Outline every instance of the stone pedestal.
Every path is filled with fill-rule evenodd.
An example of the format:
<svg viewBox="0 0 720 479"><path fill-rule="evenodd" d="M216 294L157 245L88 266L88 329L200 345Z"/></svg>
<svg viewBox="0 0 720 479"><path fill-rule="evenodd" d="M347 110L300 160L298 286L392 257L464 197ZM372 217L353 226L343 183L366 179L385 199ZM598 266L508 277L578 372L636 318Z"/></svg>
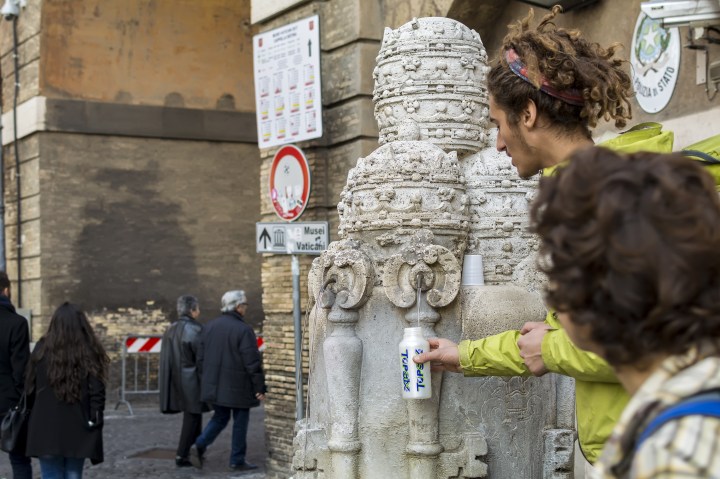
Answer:
<svg viewBox="0 0 720 479"><path fill-rule="evenodd" d="M509 160L489 146L485 51L477 33L450 19L421 17L395 30L386 29L375 72L375 114L379 125L381 146L351 169L338 207L341 238L314 262L309 278L309 297L315 303L310 315L309 417L297 424L293 465L296 478L527 478L564 477L572 465L572 408L559 396L567 394L567 383L555 377L465 378L460 374L432 373L432 399L403 401L400 360L397 349L405 327L421 325L427 337L444 337L457 341L520 328L525 321L542 321L545 311L537 289L538 277L533 260L536 242L526 230L528 204L536 182L519 180L511 173ZM486 286L463 286L460 281L465 253L484 255Z"/></svg>

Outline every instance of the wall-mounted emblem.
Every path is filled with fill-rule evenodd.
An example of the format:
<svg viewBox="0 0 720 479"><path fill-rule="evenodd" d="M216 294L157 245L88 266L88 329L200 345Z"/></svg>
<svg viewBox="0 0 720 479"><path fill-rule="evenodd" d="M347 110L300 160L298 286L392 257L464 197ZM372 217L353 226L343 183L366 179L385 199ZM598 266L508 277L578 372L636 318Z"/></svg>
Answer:
<svg viewBox="0 0 720 479"><path fill-rule="evenodd" d="M678 80L681 50L679 28L666 29L662 27L661 21L652 19L641 12L636 23L633 37L631 53L631 62L633 69L633 86L636 93L636 98L641 108L648 113L657 113L667 106L671 98Z"/></svg>

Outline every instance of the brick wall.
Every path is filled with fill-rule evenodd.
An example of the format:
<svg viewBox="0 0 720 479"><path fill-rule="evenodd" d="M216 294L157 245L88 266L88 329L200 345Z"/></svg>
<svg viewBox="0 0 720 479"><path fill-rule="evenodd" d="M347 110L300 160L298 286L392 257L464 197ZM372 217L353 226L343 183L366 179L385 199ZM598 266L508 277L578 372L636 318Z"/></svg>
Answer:
<svg viewBox="0 0 720 479"><path fill-rule="evenodd" d="M175 300L181 293L199 296L203 320L218 315L221 295L228 289L245 288L249 298L248 320L259 332L263 320L259 257L254 250L254 224L259 218L259 158L252 126L231 140L220 134L212 141L191 141L198 119L219 117L202 115L221 110L231 116L254 107L249 47L254 29L249 25L249 0L208 0L179 8L138 0L81 0L74 2L46 0L30 2L18 19L20 92L19 99L22 223L22 305L33 311L33 338L40 338L55 307L66 299L80 304L89 314L110 352L117 352L124 334L161 332L175 315ZM0 62L4 130L7 269L17 294L16 237L17 227L16 174L8 120L13 102L12 22L0 24ZM78 112L64 115L65 124L53 123L38 110L22 110L24 101L63 98ZM144 121L156 134L113 133L137 116L137 109L157 106ZM93 118L94 124L79 121L100 107L114 114ZM186 107L183 111L166 109L161 106ZM202 130L203 137L212 138L213 131Z"/></svg>
<svg viewBox="0 0 720 479"><path fill-rule="evenodd" d="M219 315L220 297L227 289L244 288L250 301L248 321L259 333L263 320L260 258L254 251L254 224L259 218L259 199L255 185L244 178L259 177L258 149L251 144L167 140L40 132L20 141L23 235L23 305L33 311L33 340L43 335L53 310L66 300L78 303L88 312L93 325L114 361L119 358L123 338L128 334L161 334L175 314L175 299L182 294L193 294L200 299L202 321ZM5 184L7 268L17 300L16 232L17 214L14 162L7 161L9 150L6 146ZM112 387L117 386L118 374L111 374Z"/></svg>
<svg viewBox="0 0 720 479"><path fill-rule="evenodd" d="M336 206L348 172L360 156L364 156L377 147L377 130L370 100L372 92L372 71L381 33L379 1L361 2L357 0L336 0L329 2L312 2L304 4L260 25L260 30L265 31L314 14L320 14L322 84L324 134L323 139L300 144L310 163L313 189L308 206L300 221L329 221L332 240L336 240L338 221ZM268 478L289 478L296 409L296 396L291 274L289 256L264 255L262 270L263 304L265 312L264 335L266 341L265 364L269 393L266 408L266 430L270 457L267 464ZM307 276L313 257L301 257L301 291L303 324L307 324ZM263 221L277 221L265 191L261 191L261 212ZM261 185L267 184L267 175L275 150L262 150ZM308 363L307 337L305 337L303 356L303 378L307 385Z"/></svg>
<svg viewBox="0 0 720 479"><path fill-rule="evenodd" d="M259 200L254 184L245 180L260 175L256 148L249 144L168 140L53 133L41 133L39 178L41 183L43 300L42 313L47 317L57 304L67 299L77 302L90 312L106 310L116 312L124 308L145 309L149 305L165 312L165 318L174 316L176 298L182 294L193 294L200 299L201 318L209 319L219 314L220 298L227 289L245 288L250 304L248 322L259 328L262 318L259 272L260 260L254 251L254 223L258 220Z"/></svg>

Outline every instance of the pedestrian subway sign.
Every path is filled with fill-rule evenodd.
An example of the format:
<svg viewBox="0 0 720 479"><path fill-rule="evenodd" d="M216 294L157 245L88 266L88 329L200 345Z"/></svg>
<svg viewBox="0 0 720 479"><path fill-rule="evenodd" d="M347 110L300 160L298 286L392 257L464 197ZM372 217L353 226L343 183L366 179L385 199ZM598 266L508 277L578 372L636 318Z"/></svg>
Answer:
<svg viewBox="0 0 720 479"><path fill-rule="evenodd" d="M256 226L256 252L263 253L320 255L329 246L329 228L327 222L304 222L282 223L270 223L258 222Z"/></svg>

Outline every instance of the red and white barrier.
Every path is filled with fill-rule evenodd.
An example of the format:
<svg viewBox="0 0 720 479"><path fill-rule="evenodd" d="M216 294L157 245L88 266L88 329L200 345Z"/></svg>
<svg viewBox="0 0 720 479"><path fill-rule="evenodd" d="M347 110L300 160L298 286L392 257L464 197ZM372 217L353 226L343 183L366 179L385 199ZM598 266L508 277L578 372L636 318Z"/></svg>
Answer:
<svg viewBox="0 0 720 479"><path fill-rule="evenodd" d="M161 350L161 337L128 337L125 344L127 353L159 353Z"/></svg>

